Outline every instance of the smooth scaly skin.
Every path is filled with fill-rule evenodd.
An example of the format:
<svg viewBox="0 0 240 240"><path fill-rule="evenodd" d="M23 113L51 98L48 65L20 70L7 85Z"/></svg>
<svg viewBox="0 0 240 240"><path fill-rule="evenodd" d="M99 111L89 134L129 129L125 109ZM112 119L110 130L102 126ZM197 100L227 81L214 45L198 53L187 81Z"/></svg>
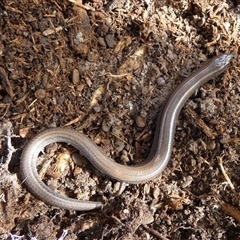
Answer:
<svg viewBox="0 0 240 240"><path fill-rule="evenodd" d="M202 67L192 74L181 83L170 96L165 105L158 118L155 136L152 148L148 158L140 165L130 166L121 165L105 155L99 147L87 137L77 131L67 128L56 128L48 129L40 133L30 140L22 152L20 169L23 179L29 190L36 196L48 204L62 208L74 210L90 210L103 206L101 202L84 201L66 197L55 192L45 185L40 178L37 172L36 165L36 161L39 154L43 149L47 145L54 142L64 142L72 145L80 151L98 170L114 179L124 182L135 184L146 182L155 178L165 169L170 160L172 150L177 119L180 111L185 103L192 94L202 85L225 70L233 57L231 54L222 54L211 59L205 63Z"/></svg>

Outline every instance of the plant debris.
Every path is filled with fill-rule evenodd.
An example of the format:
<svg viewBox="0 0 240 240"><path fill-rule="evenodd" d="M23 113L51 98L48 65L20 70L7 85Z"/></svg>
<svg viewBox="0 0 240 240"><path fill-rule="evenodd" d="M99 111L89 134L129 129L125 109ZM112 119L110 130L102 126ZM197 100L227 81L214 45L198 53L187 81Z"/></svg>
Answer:
<svg viewBox="0 0 240 240"><path fill-rule="evenodd" d="M239 71L240 22L239 11L239 1L178 0L174 1L161 0L109 1L104 0L22 1L1 0L0 5L0 152L1 159L0 170L0 239L35 239L39 240L110 239L239 239L240 234L239 217L240 166L239 157L240 122L239 109L240 94ZM221 52L234 54L234 58L229 67L223 74L207 83L189 100L184 108L188 114L181 113L178 121L171 163L158 178L145 184L121 186L119 182L100 173L87 160L79 159L82 164L78 165L71 159L76 150L69 146L58 144L49 146L40 157L44 182L58 191L76 198L105 202L104 208L89 212L70 211L49 206L36 198L27 190L19 172L20 154L27 140L42 130L51 127L71 126L91 138L106 154L122 164L137 164L147 157L151 148L158 114L166 98L177 85L203 62ZM224 155L219 168L217 158Z"/></svg>

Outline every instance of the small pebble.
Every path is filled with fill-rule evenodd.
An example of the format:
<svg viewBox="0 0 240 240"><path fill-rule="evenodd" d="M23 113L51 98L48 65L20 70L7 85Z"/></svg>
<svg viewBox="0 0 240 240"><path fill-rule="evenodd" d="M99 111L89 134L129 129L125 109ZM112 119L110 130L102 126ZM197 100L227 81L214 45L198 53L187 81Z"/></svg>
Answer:
<svg viewBox="0 0 240 240"><path fill-rule="evenodd" d="M185 182L182 182L181 186L183 187L181 188L186 188L187 187L192 183L193 179L191 176L189 176L185 178L184 181Z"/></svg>
<svg viewBox="0 0 240 240"><path fill-rule="evenodd" d="M166 83L165 79L162 77L158 77L157 80L156 80L158 85L160 86L164 86Z"/></svg>
<svg viewBox="0 0 240 240"><path fill-rule="evenodd" d="M118 139L118 140L115 141L115 148L117 152L119 152L123 150L125 145L124 142Z"/></svg>
<svg viewBox="0 0 240 240"><path fill-rule="evenodd" d="M111 127L110 123L109 125L108 122L105 120L103 120L102 125L102 130L105 132L109 132L109 131Z"/></svg>
<svg viewBox="0 0 240 240"><path fill-rule="evenodd" d="M145 119L142 117L138 115L136 118L136 125L141 128L145 127L146 123L146 119Z"/></svg>
<svg viewBox="0 0 240 240"><path fill-rule="evenodd" d="M142 224L149 224L153 222L154 221L154 217L149 213L149 214L145 216L142 220Z"/></svg>
<svg viewBox="0 0 240 240"><path fill-rule="evenodd" d="M43 89L39 89L35 92L35 96L38 100L42 100L45 99L46 95L46 91Z"/></svg>
<svg viewBox="0 0 240 240"><path fill-rule="evenodd" d="M85 86L84 84L80 83L77 87L76 90L79 91L77 92L81 94Z"/></svg>
<svg viewBox="0 0 240 240"><path fill-rule="evenodd" d="M106 43L104 39L105 38L99 37L98 40L99 45L104 46L102 47L106 47Z"/></svg>
<svg viewBox="0 0 240 240"><path fill-rule="evenodd" d="M124 182L116 182L113 187L113 194L116 196L120 196L123 192L128 184Z"/></svg>
<svg viewBox="0 0 240 240"><path fill-rule="evenodd" d="M114 38L114 35L112 34L107 34L105 37L106 44L107 44L109 48L114 48L116 44L116 42Z"/></svg>
<svg viewBox="0 0 240 240"><path fill-rule="evenodd" d="M94 111L97 112L101 112L101 106L99 105L97 105L93 107Z"/></svg>
<svg viewBox="0 0 240 240"><path fill-rule="evenodd" d="M86 157L85 159L81 154L77 153L79 152L74 152L71 157L72 157L72 159L75 163L77 166L82 167L86 165L87 163Z"/></svg>

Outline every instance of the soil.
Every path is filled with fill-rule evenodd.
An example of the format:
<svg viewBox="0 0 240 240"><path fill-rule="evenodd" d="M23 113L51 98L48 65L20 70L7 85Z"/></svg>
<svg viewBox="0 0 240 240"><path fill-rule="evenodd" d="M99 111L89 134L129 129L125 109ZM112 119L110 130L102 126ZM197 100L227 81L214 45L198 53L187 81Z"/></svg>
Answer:
<svg viewBox="0 0 240 240"><path fill-rule="evenodd" d="M0 239L35 239L39 240L109 239L240 239L240 194L239 159L240 126L239 38L240 13L239 1L201 0L139 0L131 1L83 0L17 1L1 0L0 5L0 151L1 160L0 171ZM122 164L133 165L146 158L151 148L157 116L164 101L174 88L203 62L221 52L234 54L234 58L226 71L203 86L187 102L179 116L171 162L158 178L145 184L129 185L119 195L120 183L100 173L88 161L81 159L81 166L76 165L71 159L74 149L67 145L56 144L52 158L57 159L43 175L44 181L62 193L86 200L99 200L105 203L103 208L88 212L71 211L49 206L35 197L27 190L19 171L21 152L28 140L44 129L63 126L74 128L91 138L106 154Z"/></svg>

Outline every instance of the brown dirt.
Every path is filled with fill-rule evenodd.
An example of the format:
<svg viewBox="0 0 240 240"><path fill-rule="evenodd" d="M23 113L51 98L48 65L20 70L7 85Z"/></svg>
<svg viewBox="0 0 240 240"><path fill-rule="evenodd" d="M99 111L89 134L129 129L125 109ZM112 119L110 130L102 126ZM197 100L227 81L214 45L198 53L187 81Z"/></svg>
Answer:
<svg viewBox="0 0 240 240"><path fill-rule="evenodd" d="M0 152L1 157L0 192L0 239L16 239L12 235L21 236L25 239L50 240L58 239L66 229L67 234L64 240L87 239L240 239L240 209L239 144L240 140L239 121L240 84L238 80L239 70L239 28L240 20L237 5L239 1L178 0L174 1L160 0L111 1L101 0L77 1L14 1L2 0L0 4ZM30 194L25 187L19 174L19 158L25 142L35 134L46 128L58 126L70 126L87 135L109 155L118 161L133 164L137 162L133 159L144 159L149 152L154 132L156 117L164 100L176 85L205 60L222 52L233 53L234 58L228 70L199 89L198 93L189 100L180 115L175 140L171 163L159 178L148 183L128 186L120 196L116 196L119 186L118 182L101 174L89 164L83 167L78 167L65 161L62 153L58 153L59 162L47 174L52 177L48 184L82 199L100 199L105 202L105 207L96 211L86 212L69 211L48 206ZM204 124L210 129L214 137L208 136L205 130L196 124L196 118L202 119ZM60 165L64 169L64 174L58 174L53 171ZM72 149L65 145L64 153L70 156ZM59 182L53 177L60 177Z"/></svg>

